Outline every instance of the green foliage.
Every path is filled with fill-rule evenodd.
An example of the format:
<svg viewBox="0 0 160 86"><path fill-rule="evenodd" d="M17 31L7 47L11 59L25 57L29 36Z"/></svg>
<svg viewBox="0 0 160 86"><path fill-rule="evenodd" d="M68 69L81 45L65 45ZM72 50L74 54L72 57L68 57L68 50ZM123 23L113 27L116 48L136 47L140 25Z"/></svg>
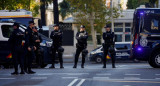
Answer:
<svg viewBox="0 0 160 86"><path fill-rule="evenodd" d="M74 13L73 15L75 19L77 24L78 24L79 27L81 24L86 26L87 31L90 33L91 31L90 27L91 29L91 27L90 23L92 19L94 22L94 28L97 32L102 33L102 29L105 25L106 23L110 23L111 15L111 9L106 7L105 2L105 0L66 0L70 3ZM119 17L121 12L120 13L120 9L114 7L113 10L113 18L117 18ZM108 16L107 18L106 20L106 16Z"/></svg>
<svg viewBox="0 0 160 86"><path fill-rule="evenodd" d="M71 11L70 8L70 4L65 0L64 0L59 4L60 8L60 11L59 9L60 15L61 15L63 20L64 20L66 16L70 15Z"/></svg>
<svg viewBox="0 0 160 86"><path fill-rule="evenodd" d="M24 9L29 10L33 12L33 16L37 16L39 13L38 9L39 11L39 7L40 3L38 2L35 1L37 0L0 0L0 10L9 10Z"/></svg>
<svg viewBox="0 0 160 86"><path fill-rule="evenodd" d="M128 0L127 5L128 9L135 9L141 5L145 5L147 3L151 4L155 2L156 1L158 0Z"/></svg>

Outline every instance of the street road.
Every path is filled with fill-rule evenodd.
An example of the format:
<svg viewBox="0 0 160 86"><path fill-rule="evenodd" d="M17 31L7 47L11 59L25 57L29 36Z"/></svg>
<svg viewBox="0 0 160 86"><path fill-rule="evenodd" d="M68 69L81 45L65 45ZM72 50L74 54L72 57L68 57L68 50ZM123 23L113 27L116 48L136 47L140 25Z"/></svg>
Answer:
<svg viewBox="0 0 160 86"><path fill-rule="evenodd" d="M80 68L80 63L77 69L74 69L72 68L73 64L69 63L65 63L67 64L64 64L65 69L59 69L59 64L56 65L56 69L48 69L49 65L44 69L32 69L37 72L36 74L14 75L14 76L9 73L13 72L13 69L0 69L0 86L160 86L160 69L153 68L148 65L148 63L119 63L115 66L118 68L113 69L111 68L111 64L108 64L106 69L104 69L102 68L102 64L96 64L88 63L86 64L84 69Z"/></svg>

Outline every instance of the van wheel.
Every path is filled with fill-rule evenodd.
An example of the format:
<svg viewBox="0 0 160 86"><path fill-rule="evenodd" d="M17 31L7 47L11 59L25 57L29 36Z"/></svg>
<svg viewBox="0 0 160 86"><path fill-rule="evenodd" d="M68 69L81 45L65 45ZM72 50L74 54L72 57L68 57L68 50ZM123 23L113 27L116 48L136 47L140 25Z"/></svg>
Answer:
<svg viewBox="0 0 160 86"><path fill-rule="evenodd" d="M149 63L152 67L156 68L160 68L160 51L158 52L153 53L152 57L150 58Z"/></svg>
<svg viewBox="0 0 160 86"><path fill-rule="evenodd" d="M96 63L102 63L102 57L100 56L96 56L96 61L95 59Z"/></svg>

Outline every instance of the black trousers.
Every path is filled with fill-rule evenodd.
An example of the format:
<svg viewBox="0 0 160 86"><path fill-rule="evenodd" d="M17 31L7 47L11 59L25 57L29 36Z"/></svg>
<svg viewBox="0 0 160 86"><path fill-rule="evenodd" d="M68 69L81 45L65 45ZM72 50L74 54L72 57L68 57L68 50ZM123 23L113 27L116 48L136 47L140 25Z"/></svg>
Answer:
<svg viewBox="0 0 160 86"><path fill-rule="evenodd" d="M24 58L23 54L24 56L23 52L17 51L12 51L12 54L14 66L15 72L18 72L18 64L20 64L21 70L22 72L24 69Z"/></svg>
<svg viewBox="0 0 160 86"><path fill-rule="evenodd" d="M43 59L44 55L44 53L42 48L38 47L37 48L35 52L36 59L35 59L38 66L41 66L43 62L44 57Z"/></svg>
<svg viewBox="0 0 160 86"><path fill-rule="evenodd" d="M27 72L27 70L30 71L32 66L33 59L35 58L35 54L33 50L31 51L26 50L25 57L25 61L24 59L25 64L24 68Z"/></svg>
<svg viewBox="0 0 160 86"><path fill-rule="evenodd" d="M55 63L55 61L57 54L55 53L58 53L58 56L60 64L62 65L63 63L62 53L60 52L58 52L58 48L60 47L56 47L52 48L52 63L53 61L52 65L56 64Z"/></svg>
<svg viewBox="0 0 160 86"><path fill-rule="evenodd" d="M85 48L83 48L77 48L76 51L75 58L74 62L76 66L79 58L80 52L81 54L84 49ZM82 64L86 63L85 62L85 56L87 55L82 54Z"/></svg>
<svg viewBox="0 0 160 86"><path fill-rule="evenodd" d="M104 48L103 53L104 51L103 61L103 65L106 66L106 56L108 55L109 49L109 47L112 45L103 45L103 50ZM112 67L115 66L115 51L113 52L109 54L111 54L112 66Z"/></svg>

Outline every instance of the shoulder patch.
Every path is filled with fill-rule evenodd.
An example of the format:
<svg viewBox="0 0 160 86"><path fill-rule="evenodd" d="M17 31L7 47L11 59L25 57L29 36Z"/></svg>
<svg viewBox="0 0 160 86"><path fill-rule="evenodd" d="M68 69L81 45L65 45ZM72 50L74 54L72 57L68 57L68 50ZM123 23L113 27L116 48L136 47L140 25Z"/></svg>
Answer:
<svg viewBox="0 0 160 86"><path fill-rule="evenodd" d="M26 34L28 34L28 31L26 31Z"/></svg>

